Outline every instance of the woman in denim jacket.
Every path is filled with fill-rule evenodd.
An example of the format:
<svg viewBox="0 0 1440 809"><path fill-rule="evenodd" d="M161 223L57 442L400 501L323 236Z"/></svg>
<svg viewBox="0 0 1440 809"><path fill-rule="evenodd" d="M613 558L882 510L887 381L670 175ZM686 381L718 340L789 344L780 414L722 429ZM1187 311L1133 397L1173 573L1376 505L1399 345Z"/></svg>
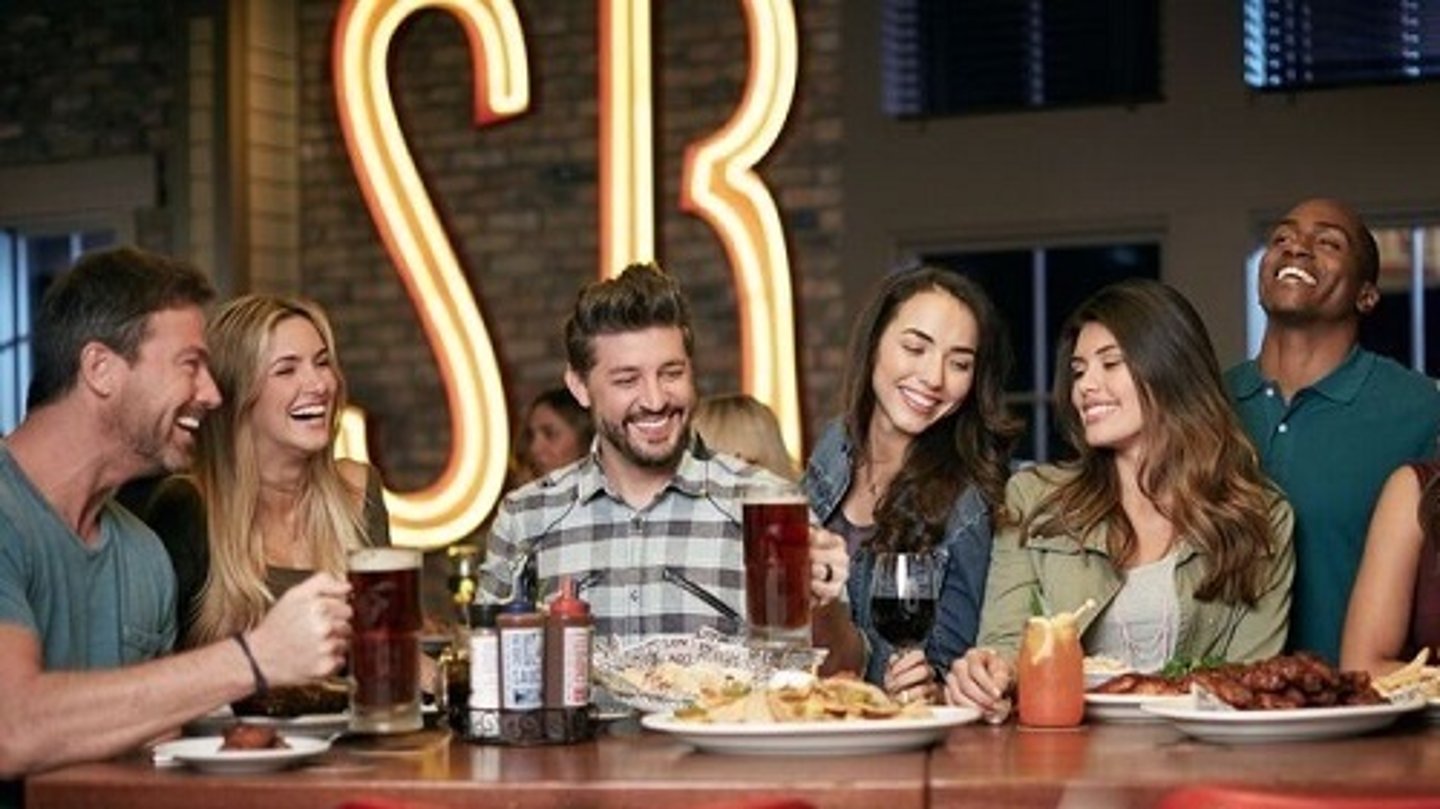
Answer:
<svg viewBox="0 0 1440 809"><path fill-rule="evenodd" d="M852 558L848 592L854 622L863 632L871 649L865 678L907 698L938 696L938 676L974 643L990 551L992 510L1002 502L1010 449L1019 430L1001 401L1010 357L1004 329L991 301L977 285L955 272L920 265L889 275L862 315L852 336L844 390L845 414L829 426L812 454L804 480L805 490L822 525L845 538ZM877 551L920 551L937 549L946 561L935 625L924 648L896 657L888 643L875 632L870 610L870 588Z"/></svg>

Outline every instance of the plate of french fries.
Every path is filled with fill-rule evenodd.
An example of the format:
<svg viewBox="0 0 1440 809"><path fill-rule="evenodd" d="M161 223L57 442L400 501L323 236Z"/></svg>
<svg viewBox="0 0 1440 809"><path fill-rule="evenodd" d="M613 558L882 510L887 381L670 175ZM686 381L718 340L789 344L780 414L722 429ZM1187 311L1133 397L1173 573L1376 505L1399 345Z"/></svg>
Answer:
<svg viewBox="0 0 1440 809"><path fill-rule="evenodd" d="M1426 700L1426 718L1433 724L1440 724L1440 666L1429 666L1430 650L1425 648L1404 666L1372 681L1374 688L1388 699L1395 701L1411 698L1422 698Z"/></svg>
<svg viewBox="0 0 1440 809"><path fill-rule="evenodd" d="M979 712L973 709L897 702L878 687L850 676L819 678L799 672L779 671L762 687L733 689L726 693L714 694L675 711L647 716L641 722L647 728L674 736L702 751L732 754L857 755L923 748L943 738L951 728L978 720Z"/></svg>

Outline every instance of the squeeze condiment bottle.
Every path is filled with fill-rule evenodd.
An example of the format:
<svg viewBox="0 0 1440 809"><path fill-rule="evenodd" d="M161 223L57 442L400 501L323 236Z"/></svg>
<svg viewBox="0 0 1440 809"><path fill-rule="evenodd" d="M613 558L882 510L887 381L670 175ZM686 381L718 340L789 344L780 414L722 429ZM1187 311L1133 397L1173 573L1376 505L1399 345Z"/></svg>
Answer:
<svg viewBox="0 0 1440 809"><path fill-rule="evenodd" d="M491 603L473 603L468 610L469 621L472 627L469 640L469 691L464 711L457 715L465 717L454 729L466 739L472 741L496 741L500 739L501 683L499 637L497 627L499 605Z"/></svg>
<svg viewBox="0 0 1440 809"><path fill-rule="evenodd" d="M518 595L516 600L505 606L496 620L500 653L501 717L501 735L503 741L514 744L530 744L544 742L544 733L542 718L544 681L544 616L535 610L533 603Z"/></svg>
<svg viewBox="0 0 1440 809"><path fill-rule="evenodd" d="M584 723L590 700L590 670L593 635L593 621L588 603L577 597L574 579L564 577L559 596L550 603L545 625L545 698L547 737L554 741L570 741L575 739Z"/></svg>

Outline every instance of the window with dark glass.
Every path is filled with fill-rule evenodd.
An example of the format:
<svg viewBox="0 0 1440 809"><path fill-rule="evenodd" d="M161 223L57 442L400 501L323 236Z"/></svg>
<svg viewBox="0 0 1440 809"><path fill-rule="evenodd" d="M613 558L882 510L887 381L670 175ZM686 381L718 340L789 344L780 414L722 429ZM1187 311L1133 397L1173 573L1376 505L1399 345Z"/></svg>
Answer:
<svg viewBox="0 0 1440 809"><path fill-rule="evenodd" d="M1376 308L1360 321L1359 343L1366 348L1429 376L1440 378L1440 330L1431 326L1440 312L1440 226L1432 220L1422 219L1412 222L1370 227L1379 247L1380 267L1377 285L1381 294ZM1258 275L1266 236L1250 255L1246 268L1248 345L1250 356L1257 354L1263 339L1266 320L1258 296Z"/></svg>
<svg viewBox="0 0 1440 809"><path fill-rule="evenodd" d="M1158 279L1161 253L1158 243L1143 242L1061 247L1040 247L999 251L930 253L923 257L926 262L951 269L979 283L987 291L1006 320L1016 364L1007 385L1007 400L1027 424L1027 433L1016 449L1016 459L1044 461L1066 458L1070 452L1052 424L1051 394L1056 364L1055 343L1061 325L1074 309L1094 292L1111 283L1134 277Z"/></svg>
<svg viewBox="0 0 1440 809"><path fill-rule="evenodd" d="M1246 83L1255 89L1288 91L1309 88L1433 79L1440 75L1440 0L1243 0L1244 36L1244 74Z"/></svg>
<svg viewBox="0 0 1440 809"><path fill-rule="evenodd" d="M1160 0L884 0L882 23L883 112L893 117L906 118L1085 105L1132 104L1160 99Z"/></svg>
<svg viewBox="0 0 1440 809"><path fill-rule="evenodd" d="M83 252L108 246L115 242L115 234L109 230L39 233L0 228L0 435L6 434L16 427L24 415L24 401L32 371L30 361L31 322L40 300L49 283L69 268Z"/></svg>

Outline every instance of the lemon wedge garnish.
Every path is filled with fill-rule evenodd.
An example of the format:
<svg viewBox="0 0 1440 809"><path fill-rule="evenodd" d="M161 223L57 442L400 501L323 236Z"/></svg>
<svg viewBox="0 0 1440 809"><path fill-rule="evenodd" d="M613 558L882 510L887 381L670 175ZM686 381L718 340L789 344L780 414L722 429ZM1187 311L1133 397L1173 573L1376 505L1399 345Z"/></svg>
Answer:
<svg viewBox="0 0 1440 809"><path fill-rule="evenodd" d="M1054 626L1051 620L1041 616L1028 618L1026 630L1027 640L1036 636L1040 637L1038 643L1033 641L1029 642L1030 650L1030 660L1031 664L1037 664L1049 658L1053 652L1054 646Z"/></svg>
<svg viewBox="0 0 1440 809"><path fill-rule="evenodd" d="M1053 655L1057 633L1066 633L1073 636L1076 630L1079 617L1096 606L1094 599L1087 599L1082 605L1073 611L1061 612L1049 618L1038 616L1030 617L1027 621L1026 633L1027 641L1033 632L1039 637L1038 642L1032 641L1026 645L1031 645L1030 662L1036 665Z"/></svg>

